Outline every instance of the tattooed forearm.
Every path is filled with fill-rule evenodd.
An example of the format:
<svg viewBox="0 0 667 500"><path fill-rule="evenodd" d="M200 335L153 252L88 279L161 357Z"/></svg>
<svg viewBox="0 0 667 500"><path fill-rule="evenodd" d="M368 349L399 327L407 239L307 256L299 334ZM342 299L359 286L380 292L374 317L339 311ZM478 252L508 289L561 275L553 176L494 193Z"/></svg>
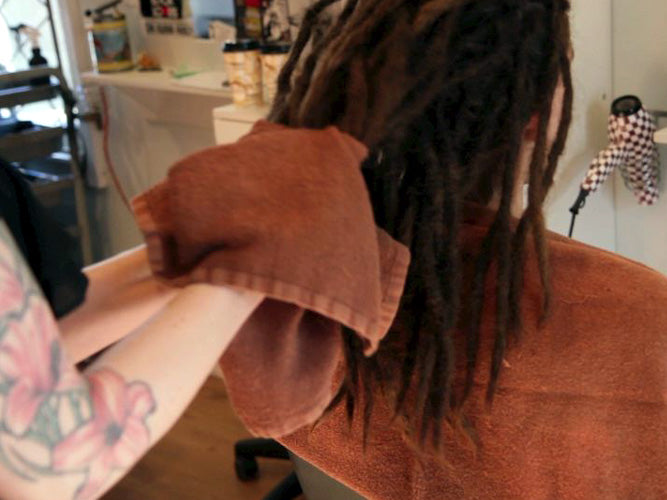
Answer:
<svg viewBox="0 0 667 500"><path fill-rule="evenodd" d="M136 382L128 385L121 376L110 370L104 369L91 374L88 379L90 386L90 409L92 417L81 423L53 448L52 463L54 472L87 471L87 480L78 494L84 498L90 497L104 485L111 472L118 469L127 469L147 449L150 443L149 431L145 423L146 419L155 409L155 403L148 385Z"/></svg>
<svg viewBox="0 0 667 500"><path fill-rule="evenodd" d="M150 438L147 418L155 409L155 401L149 385L141 382L128 383L117 373L106 367L84 377L67 361L54 318L29 273L4 225L0 222L0 465L23 480L35 482L44 477L83 478L75 493L76 498L93 498L115 470L128 468L149 446Z"/></svg>

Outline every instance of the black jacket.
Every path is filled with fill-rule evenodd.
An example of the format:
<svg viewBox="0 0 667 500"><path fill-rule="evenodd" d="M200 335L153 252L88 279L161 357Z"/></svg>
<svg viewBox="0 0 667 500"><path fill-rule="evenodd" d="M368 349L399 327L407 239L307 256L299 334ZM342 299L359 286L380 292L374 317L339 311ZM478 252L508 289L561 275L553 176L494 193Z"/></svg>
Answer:
<svg viewBox="0 0 667 500"><path fill-rule="evenodd" d="M76 240L57 223L35 197L29 184L16 169L6 162L0 159L0 215L5 221L50 304L56 317L62 317L82 303L85 297L88 281L76 260Z"/></svg>

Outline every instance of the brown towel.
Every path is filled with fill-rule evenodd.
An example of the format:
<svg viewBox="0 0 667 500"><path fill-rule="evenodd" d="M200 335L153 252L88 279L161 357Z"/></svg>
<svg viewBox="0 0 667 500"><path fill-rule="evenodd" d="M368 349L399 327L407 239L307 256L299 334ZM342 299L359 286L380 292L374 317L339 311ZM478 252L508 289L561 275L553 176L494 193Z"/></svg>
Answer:
<svg viewBox="0 0 667 500"><path fill-rule="evenodd" d="M312 433L308 427L280 440L291 450L371 500L493 499L524 500L577 499L667 499L667 279L659 273L613 254L549 233L548 242L551 259L554 296L552 314L542 330L536 328L540 312L540 281L533 252L529 257L523 301L526 328L521 344L510 347L491 412L485 409L485 395L494 336L495 279L489 278L479 362L474 390L466 410L482 443L475 454L464 440L456 440L447 426L443 429L446 463L414 451L394 419L390 408L378 393L366 454L362 446L362 432L358 420L349 433L343 404ZM468 207L461 235L465 252L476 253L495 215L483 209ZM456 334L454 340L464 346L464 333Z"/></svg>
<svg viewBox="0 0 667 500"><path fill-rule="evenodd" d="M394 319L400 299L409 262L409 251L376 227L360 166L368 152L361 143L332 127L322 130L300 130L258 121L251 133L234 144L213 148L193 155L174 166L165 181L133 200L137 221L146 238L153 273L178 286L193 282L208 282L253 290L270 296L238 334L221 360L232 402L250 430L266 436L281 436L317 419L331 399L331 380L341 355L340 324L353 328L364 341L368 355L374 352Z"/></svg>

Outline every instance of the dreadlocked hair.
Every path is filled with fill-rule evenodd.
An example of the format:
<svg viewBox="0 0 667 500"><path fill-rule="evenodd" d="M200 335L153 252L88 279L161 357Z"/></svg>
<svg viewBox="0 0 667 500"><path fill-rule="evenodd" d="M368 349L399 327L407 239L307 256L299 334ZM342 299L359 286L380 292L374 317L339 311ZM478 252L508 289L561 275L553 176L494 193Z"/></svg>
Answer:
<svg viewBox="0 0 667 500"><path fill-rule="evenodd" d="M316 29L319 15L340 0L320 0L309 9L289 58L279 78L278 91L270 116L271 121L297 127L318 128L334 125L366 144L370 153L362 166L377 224L411 249L412 261L398 317L376 355L364 357L362 341L350 329L342 329L347 374L329 410L345 402L350 423L358 411L362 413L365 445L377 387L390 397L396 416L405 421L417 445L440 447L443 423L454 423L472 389L478 359L487 275L495 268L495 333L486 398L492 402L509 336L521 332L520 304L526 248L531 238L537 255L543 294L543 318L548 314L550 301L549 269L542 206L553 179L556 163L563 150L571 118L572 90L570 71L569 0L348 0L325 32ZM500 193L499 208L473 263L472 279L463 301L463 257L459 240L463 205L466 200L487 205L495 193ZM533 116L539 116L534 154L530 164L528 206L513 230L510 212L525 127ZM564 104L557 137L551 149L547 136L552 101L560 79L565 87ZM454 332L465 333L463 353L455 352ZM390 358L399 370L383 370L383 361ZM461 390L454 390L454 379L462 376ZM407 405L409 392L416 394Z"/></svg>

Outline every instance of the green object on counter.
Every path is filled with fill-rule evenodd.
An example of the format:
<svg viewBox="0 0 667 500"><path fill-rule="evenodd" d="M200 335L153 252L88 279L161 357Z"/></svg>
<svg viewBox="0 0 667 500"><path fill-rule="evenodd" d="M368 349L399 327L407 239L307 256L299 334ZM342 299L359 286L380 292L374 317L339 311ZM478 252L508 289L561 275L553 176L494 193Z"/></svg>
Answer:
<svg viewBox="0 0 667 500"><path fill-rule="evenodd" d="M202 72L201 71L192 69L187 67L187 65L183 64L171 71L171 76L176 79L180 79L192 76Z"/></svg>

